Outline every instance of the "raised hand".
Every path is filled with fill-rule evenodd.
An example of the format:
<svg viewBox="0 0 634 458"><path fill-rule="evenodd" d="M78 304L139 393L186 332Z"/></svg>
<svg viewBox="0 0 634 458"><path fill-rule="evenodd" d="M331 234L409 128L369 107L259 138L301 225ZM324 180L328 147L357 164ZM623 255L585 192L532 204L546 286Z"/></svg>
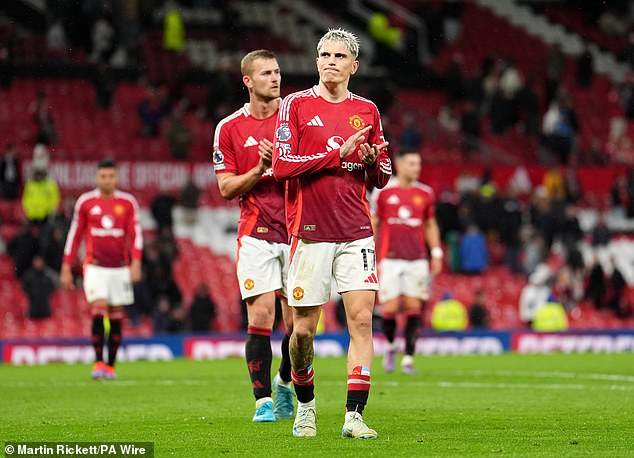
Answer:
<svg viewBox="0 0 634 458"><path fill-rule="evenodd" d="M349 137L340 148L340 158L342 159L346 157L354 151L355 151L358 146L363 143L366 138L365 135L371 130L372 126L370 124Z"/></svg>
<svg viewBox="0 0 634 458"><path fill-rule="evenodd" d="M359 157L362 162L367 166L371 166L375 163L379 153L381 150L386 148L390 144L386 141L379 145L374 144L370 146L368 143L364 143L360 144Z"/></svg>

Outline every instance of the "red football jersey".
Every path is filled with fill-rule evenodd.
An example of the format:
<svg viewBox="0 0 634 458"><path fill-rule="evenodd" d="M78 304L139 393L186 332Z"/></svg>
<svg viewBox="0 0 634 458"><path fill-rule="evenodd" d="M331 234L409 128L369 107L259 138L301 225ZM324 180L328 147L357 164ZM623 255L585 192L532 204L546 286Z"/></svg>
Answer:
<svg viewBox="0 0 634 458"><path fill-rule="evenodd" d="M74 262L82 236L85 241L86 251L85 264L94 264L104 267L119 267L129 265L130 259L141 260L143 245L137 200L130 194L116 190L114 196L109 198L101 197L99 190L94 190L81 195L76 202L72 221L67 238L64 253L64 262L70 264Z"/></svg>
<svg viewBox="0 0 634 458"><path fill-rule="evenodd" d="M378 109L371 101L350 93L347 99L338 103L330 103L318 95L317 87L287 96L282 103L278 117L273 158L273 172L276 178L288 180L286 198L287 226L289 233L299 238L317 241L339 242L356 240L372 236L369 205L367 200L365 179L367 175L374 186L380 188L386 185L391 175L391 162L386 151L381 151L373 167L365 168L356 151L340 160L340 148L346 139L367 125L373 126L365 141L373 145L385 142Z"/></svg>
<svg viewBox="0 0 634 458"><path fill-rule="evenodd" d="M214 141L213 161L216 174L229 172L238 175L243 174L255 167L259 161L258 147L260 140L267 139L272 142L277 118L277 113L265 119L257 119L250 114L248 102L244 107L220 121L215 130ZM273 242L287 243L288 239L285 224L284 184L276 181L273 177L272 169L268 168L262 177L249 192L241 196L239 201L241 210L238 232L239 236L246 235Z"/></svg>
<svg viewBox="0 0 634 458"><path fill-rule="evenodd" d="M427 258L427 250L424 233L424 222L435 217L435 196L433 190L428 186L417 182L407 189L400 186L395 178L383 190L377 190L373 197L375 209L375 215L380 219L380 225L377 250L379 254L378 259L387 258L409 260L423 259Z"/></svg>

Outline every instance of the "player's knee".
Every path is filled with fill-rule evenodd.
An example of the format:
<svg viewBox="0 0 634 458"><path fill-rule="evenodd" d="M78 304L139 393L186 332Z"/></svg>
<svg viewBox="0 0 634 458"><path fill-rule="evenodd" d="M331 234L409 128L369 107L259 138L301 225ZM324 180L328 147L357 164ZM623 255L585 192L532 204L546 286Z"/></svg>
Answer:
<svg viewBox="0 0 634 458"><path fill-rule="evenodd" d="M372 310L360 310L348 317L348 328L355 331L360 332L367 332L371 331L372 327Z"/></svg>
<svg viewBox="0 0 634 458"><path fill-rule="evenodd" d="M293 327L292 332L296 339L300 340L313 339L317 330L309 323L305 322L294 323Z"/></svg>
<svg viewBox="0 0 634 458"><path fill-rule="evenodd" d="M252 325L262 327L272 327L274 319L274 303L270 304L261 298L256 299L248 302L248 311L249 323Z"/></svg>

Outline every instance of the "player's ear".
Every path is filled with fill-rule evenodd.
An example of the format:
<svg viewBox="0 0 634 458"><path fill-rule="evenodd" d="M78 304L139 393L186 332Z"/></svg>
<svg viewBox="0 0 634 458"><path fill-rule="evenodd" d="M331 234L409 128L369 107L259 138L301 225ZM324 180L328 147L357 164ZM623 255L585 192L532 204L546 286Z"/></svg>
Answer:
<svg viewBox="0 0 634 458"><path fill-rule="evenodd" d="M251 89L253 86L251 79L249 75L243 75L242 79L244 84L247 88Z"/></svg>
<svg viewBox="0 0 634 458"><path fill-rule="evenodd" d="M351 74L354 75L357 71L359 67L359 62L360 61L356 60L353 62L353 66Z"/></svg>

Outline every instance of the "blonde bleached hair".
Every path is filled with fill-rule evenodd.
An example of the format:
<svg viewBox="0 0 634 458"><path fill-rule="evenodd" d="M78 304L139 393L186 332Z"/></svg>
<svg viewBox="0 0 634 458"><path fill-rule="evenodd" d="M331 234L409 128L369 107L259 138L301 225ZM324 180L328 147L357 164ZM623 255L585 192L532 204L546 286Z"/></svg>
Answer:
<svg viewBox="0 0 634 458"><path fill-rule="evenodd" d="M335 29L329 29L327 33L322 36L317 45L317 53L319 54L321 49L326 41L334 41L343 42L354 57L355 61L358 57L360 45L358 37L352 33L340 28Z"/></svg>
<svg viewBox="0 0 634 458"><path fill-rule="evenodd" d="M253 62L258 59L263 59L267 60L272 59L277 59L275 53L269 50L265 49L259 49L250 52L243 57L241 61L241 72L243 76L250 76L253 71Z"/></svg>

